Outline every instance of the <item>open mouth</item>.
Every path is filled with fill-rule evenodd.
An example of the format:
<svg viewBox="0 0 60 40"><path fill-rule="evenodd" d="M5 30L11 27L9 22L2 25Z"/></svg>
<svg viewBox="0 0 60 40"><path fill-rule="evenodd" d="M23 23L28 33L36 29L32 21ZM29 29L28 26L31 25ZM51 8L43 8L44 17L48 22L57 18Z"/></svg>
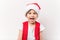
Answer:
<svg viewBox="0 0 60 40"><path fill-rule="evenodd" d="M34 20L36 18L31 18L29 19Z"/></svg>

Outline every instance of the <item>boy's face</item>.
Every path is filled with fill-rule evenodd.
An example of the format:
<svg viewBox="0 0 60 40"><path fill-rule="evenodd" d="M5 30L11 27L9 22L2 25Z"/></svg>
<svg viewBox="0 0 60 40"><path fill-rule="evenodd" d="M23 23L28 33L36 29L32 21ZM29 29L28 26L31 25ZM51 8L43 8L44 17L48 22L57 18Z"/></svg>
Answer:
<svg viewBox="0 0 60 40"><path fill-rule="evenodd" d="M32 10L28 12L26 18L27 16L27 18L30 23L34 23L36 20L38 16L38 14L33 10Z"/></svg>

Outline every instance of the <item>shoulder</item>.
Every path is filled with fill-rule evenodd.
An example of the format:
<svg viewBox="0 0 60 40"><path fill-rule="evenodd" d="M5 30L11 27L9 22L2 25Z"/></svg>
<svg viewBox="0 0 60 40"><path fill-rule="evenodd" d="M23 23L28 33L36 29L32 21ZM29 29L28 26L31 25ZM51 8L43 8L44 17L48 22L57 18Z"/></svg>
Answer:
<svg viewBox="0 0 60 40"><path fill-rule="evenodd" d="M27 21L23 21L25 22L21 22L19 25L18 29L21 30L23 29L23 24L25 24L29 22Z"/></svg>
<svg viewBox="0 0 60 40"><path fill-rule="evenodd" d="M40 25L40 31L43 31L45 28L45 26L39 22L36 21L36 23Z"/></svg>
<svg viewBox="0 0 60 40"><path fill-rule="evenodd" d="M46 27L42 24L40 24L40 31L43 31L45 28Z"/></svg>
<svg viewBox="0 0 60 40"><path fill-rule="evenodd" d="M27 21L23 22L21 23L24 24L28 23L28 21Z"/></svg>

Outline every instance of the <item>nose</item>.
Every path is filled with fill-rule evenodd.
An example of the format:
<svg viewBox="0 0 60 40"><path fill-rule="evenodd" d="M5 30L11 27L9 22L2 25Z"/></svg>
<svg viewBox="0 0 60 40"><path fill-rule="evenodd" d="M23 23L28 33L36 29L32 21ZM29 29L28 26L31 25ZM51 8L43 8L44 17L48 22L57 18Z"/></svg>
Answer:
<svg viewBox="0 0 60 40"><path fill-rule="evenodd" d="M34 14L32 12L31 17L34 17Z"/></svg>

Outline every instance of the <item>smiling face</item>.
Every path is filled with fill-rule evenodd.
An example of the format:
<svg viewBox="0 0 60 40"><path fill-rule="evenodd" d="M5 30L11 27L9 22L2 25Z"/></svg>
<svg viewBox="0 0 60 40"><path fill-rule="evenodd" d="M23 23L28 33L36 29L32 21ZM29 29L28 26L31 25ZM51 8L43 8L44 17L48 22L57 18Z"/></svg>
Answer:
<svg viewBox="0 0 60 40"><path fill-rule="evenodd" d="M26 13L26 17L27 17L29 23L35 23L36 19L37 19L38 15L33 9L31 9Z"/></svg>

